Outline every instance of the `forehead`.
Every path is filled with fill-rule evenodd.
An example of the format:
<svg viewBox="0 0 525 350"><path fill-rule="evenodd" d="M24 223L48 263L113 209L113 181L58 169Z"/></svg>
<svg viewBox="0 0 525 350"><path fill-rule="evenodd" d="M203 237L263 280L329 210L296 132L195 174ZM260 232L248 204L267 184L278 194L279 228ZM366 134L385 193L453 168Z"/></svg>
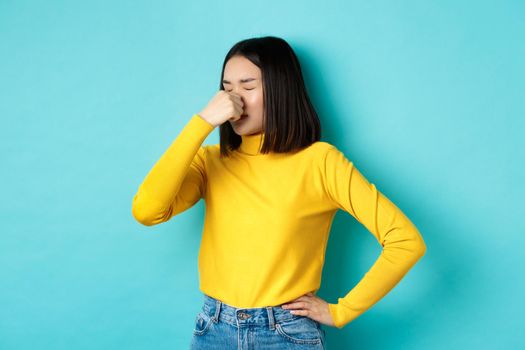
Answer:
<svg viewBox="0 0 525 350"><path fill-rule="evenodd" d="M261 77L261 72L258 66L254 64L246 58L241 56L234 56L228 60L225 66L224 73L224 79L230 82L235 81L235 82L251 78L257 79Z"/></svg>

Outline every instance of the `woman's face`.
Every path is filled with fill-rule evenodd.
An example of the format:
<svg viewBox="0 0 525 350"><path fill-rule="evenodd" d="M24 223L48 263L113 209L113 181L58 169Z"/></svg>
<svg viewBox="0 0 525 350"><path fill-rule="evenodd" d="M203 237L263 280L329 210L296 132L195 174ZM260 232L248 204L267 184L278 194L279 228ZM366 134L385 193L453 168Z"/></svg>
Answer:
<svg viewBox="0 0 525 350"><path fill-rule="evenodd" d="M242 56L234 56L227 61L224 71L223 84L225 91L239 94L244 104L244 109L243 114L248 115L235 121L229 121L237 135L247 135L259 133L263 130L263 86L261 78L261 70L249 60Z"/></svg>

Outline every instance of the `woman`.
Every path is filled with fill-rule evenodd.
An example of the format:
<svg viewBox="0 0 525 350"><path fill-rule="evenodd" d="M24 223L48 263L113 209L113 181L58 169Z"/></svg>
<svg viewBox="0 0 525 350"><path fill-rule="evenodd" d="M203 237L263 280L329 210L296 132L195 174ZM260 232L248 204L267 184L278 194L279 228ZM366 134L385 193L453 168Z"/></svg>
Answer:
<svg viewBox="0 0 525 350"><path fill-rule="evenodd" d="M377 190L335 146L320 140L320 122L306 91L299 62L291 47L282 38L262 37L243 40L232 47L224 60L219 91L200 112L193 115L174 141L150 171L134 196L132 212L136 220L147 226L162 223L193 206L202 197L206 202L206 213L198 261L201 290L204 294L204 303L196 318L191 349L244 349L250 347L265 349L325 349L325 332L321 324L341 328L364 312L393 288L426 251L426 246L416 227L390 200ZM320 287L325 251L333 218L338 209L347 211L370 231L384 248L381 255L357 285L337 303L328 303L314 294ZM201 145L217 125L220 130L220 144Z"/></svg>

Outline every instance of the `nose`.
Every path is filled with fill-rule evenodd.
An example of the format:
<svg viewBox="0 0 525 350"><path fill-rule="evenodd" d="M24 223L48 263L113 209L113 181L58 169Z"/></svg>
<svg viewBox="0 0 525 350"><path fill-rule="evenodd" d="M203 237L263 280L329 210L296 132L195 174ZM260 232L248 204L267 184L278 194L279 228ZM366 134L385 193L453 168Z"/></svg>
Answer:
<svg viewBox="0 0 525 350"><path fill-rule="evenodd" d="M232 92L233 92L238 95L242 98L243 96L242 88L240 86L232 88Z"/></svg>
<svg viewBox="0 0 525 350"><path fill-rule="evenodd" d="M239 96L243 104L243 106L246 106L246 102L244 98L243 93L239 90L241 89L233 89L232 92L233 92Z"/></svg>

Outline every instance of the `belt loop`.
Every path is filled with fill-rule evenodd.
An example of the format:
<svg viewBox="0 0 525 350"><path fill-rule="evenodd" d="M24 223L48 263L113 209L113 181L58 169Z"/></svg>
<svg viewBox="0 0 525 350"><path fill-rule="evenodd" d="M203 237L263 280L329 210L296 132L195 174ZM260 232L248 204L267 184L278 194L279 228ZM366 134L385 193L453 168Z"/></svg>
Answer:
<svg viewBox="0 0 525 350"><path fill-rule="evenodd" d="M215 323L217 323L219 319L219 317L221 306L221 301L217 299L216 302L215 315L214 313L213 319Z"/></svg>
<svg viewBox="0 0 525 350"><path fill-rule="evenodd" d="M269 322L269 326L270 330L274 330L275 328L274 316L273 311L273 307L269 306L267 307L266 307L268 315Z"/></svg>

